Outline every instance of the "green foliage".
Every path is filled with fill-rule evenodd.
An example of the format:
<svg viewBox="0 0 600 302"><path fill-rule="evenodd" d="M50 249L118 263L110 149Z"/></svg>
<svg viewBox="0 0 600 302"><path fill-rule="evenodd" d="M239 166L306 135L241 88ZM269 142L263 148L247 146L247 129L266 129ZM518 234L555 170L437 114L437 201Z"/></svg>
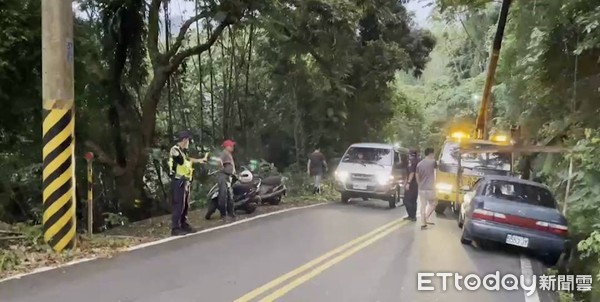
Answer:
<svg viewBox="0 0 600 302"><path fill-rule="evenodd" d="M521 162L529 163L537 178L542 180L554 190L560 204L567 207L567 215L573 240L579 243L581 258L576 255L568 268L575 273L598 275L600 266L598 234L600 227L597 214L600 210L600 166L596 156L600 151L600 123L598 119L600 91L598 90L600 46L597 27L600 17L597 2L590 0L563 1L552 0L548 1L512 1L493 89L492 128L505 129L514 124L521 125L525 141L534 144L562 144L574 148L572 155L533 155L525 157ZM438 4L441 11L434 19L443 24L434 24L433 30L439 42L432 53L432 63L425 69L423 82L401 77L396 86L397 92L410 100L404 102L421 104L414 107L424 118L422 124L411 127L412 131L424 131L427 143L435 145L451 125L473 120L479 106L491 40L494 32L499 6L497 2L464 0L452 1L439 0ZM568 171L570 158L574 164L570 194L566 206L563 201L569 176ZM589 294L575 293L570 299L574 301L592 301L599 293L595 292Z"/></svg>
<svg viewBox="0 0 600 302"><path fill-rule="evenodd" d="M393 96L390 84L396 71L403 70L420 74L436 41L426 32L412 28L406 10L397 1L375 1L362 6L352 2L307 1L303 5L278 7L264 20L267 40L266 49L262 49L266 62L273 65L274 71L271 81L276 89L273 95L275 108L288 108L290 99L295 112L288 133L295 141L296 161L303 159L313 145L328 147L325 152L339 151L351 143L364 140L380 140L385 138L380 134L393 114Z"/></svg>

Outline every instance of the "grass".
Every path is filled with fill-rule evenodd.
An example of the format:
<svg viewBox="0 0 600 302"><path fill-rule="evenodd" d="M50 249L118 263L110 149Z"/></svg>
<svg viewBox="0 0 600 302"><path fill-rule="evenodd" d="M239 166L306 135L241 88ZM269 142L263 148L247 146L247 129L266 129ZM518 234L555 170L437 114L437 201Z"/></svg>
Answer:
<svg viewBox="0 0 600 302"><path fill-rule="evenodd" d="M55 253L43 241L42 228L40 225L30 226L25 226L21 225L13 229L23 235L14 236L14 239L3 239L0 243L0 279L8 277L16 274L30 271L37 268L57 265L79 259L97 257L110 257L128 247L134 245L152 240L151 238L137 237L129 237L109 236L102 234L95 235L92 239L84 236L78 236L75 249L65 251L61 253Z"/></svg>
<svg viewBox="0 0 600 302"><path fill-rule="evenodd" d="M171 215L164 215L136 222L120 227L109 230L105 233L112 235L121 235L141 237L148 237L156 239L167 237L170 235ZM284 209L289 208L297 207L325 202L332 199L326 199L321 196L302 196L298 197L285 199L279 206L267 205L259 206L253 214L238 214L237 220L241 220ZM203 209L192 210L188 214L188 222L198 230L202 230L228 223L218 219L218 212L214 214L212 219L208 221L203 218L207 210Z"/></svg>

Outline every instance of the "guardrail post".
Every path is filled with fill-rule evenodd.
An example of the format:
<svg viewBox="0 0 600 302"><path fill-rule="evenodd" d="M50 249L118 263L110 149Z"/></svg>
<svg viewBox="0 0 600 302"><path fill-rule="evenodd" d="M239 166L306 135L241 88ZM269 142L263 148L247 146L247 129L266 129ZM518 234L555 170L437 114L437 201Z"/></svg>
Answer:
<svg viewBox="0 0 600 302"><path fill-rule="evenodd" d="M93 164L94 154L88 151L85 156L87 163L87 188L88 186L87 195L87 209L88 207L87 216L87 227L88 235L91 239L93 232Z"/></svg>

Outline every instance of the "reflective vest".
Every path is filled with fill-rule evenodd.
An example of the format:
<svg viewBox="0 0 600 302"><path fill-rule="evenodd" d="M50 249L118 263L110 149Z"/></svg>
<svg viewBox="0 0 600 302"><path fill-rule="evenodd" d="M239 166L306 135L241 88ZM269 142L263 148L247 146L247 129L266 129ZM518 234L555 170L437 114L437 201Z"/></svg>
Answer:
<svg viewBox="0 0 600 302"><path fill-rule="evenodd" d="M177 145L174 145L170 151L170 155L168 163L171 175L172 175L177 179L181 179L183 178L188 180L192 179L194 169L191 161L187 154ZM183 164L179 164L173 161L173 157L177 157L180 154L183 158Z"/></svg>

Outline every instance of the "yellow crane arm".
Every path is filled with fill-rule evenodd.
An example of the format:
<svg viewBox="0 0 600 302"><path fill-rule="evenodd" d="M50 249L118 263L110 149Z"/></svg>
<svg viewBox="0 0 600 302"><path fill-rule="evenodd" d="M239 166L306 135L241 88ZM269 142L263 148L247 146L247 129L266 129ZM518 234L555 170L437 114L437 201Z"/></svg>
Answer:
<svg viewBox="0 0 600 302"><path fill-rule="evenodd" d="M475 127L477 139L488 139L488 111L490 104L490 96L500 51L504 33L505 26L508 14L509 7L511 3L511 0L503 0L499 17L496 31L488 64L486 79L479 111L478 114Z"/></svg>

